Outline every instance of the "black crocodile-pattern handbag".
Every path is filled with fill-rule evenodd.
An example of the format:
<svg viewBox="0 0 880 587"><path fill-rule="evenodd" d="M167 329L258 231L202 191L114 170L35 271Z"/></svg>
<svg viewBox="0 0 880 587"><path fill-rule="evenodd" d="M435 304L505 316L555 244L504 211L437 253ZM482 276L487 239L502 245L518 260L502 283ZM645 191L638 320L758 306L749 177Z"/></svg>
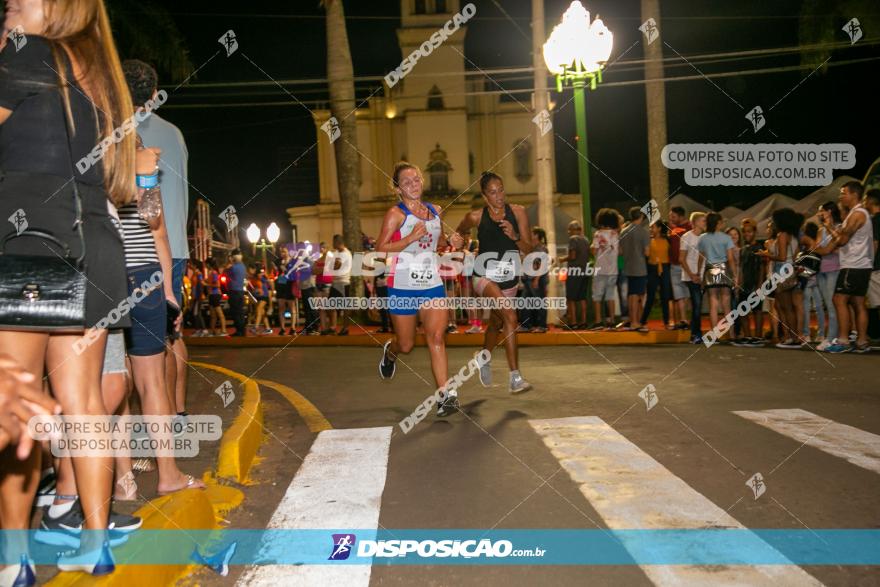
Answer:
<svg viewBox="0 0 880 587"><path fill-rule="evenodd" d="M0 241L0 328L30 331L83 331L86 323L85 310L86 278L84 270L85 246L82 229L82 204L77 185L70 145L70 132L62 100L62 115L67 133L69 158L72 176L71 182L75 206L74 226L81 243L81 254L79 258L71 258L69 247L49 232L35 228L9 234ZM53 243L65 253L63 257L57 253L42 256L10 254L5 253L7 244L15 238L39 238ZM47 246L47 251L53 250Z"/></svg>

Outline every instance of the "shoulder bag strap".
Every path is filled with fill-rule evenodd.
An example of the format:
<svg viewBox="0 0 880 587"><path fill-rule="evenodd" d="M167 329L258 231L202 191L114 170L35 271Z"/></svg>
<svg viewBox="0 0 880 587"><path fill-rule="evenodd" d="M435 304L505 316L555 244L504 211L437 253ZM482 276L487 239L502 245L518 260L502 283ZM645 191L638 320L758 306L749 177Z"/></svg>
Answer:
<svg viewBox="0 0 880 587"><path fill-rule="evenodd" d="M59 87L59 99L61 106L61 115L63 119L67 142L68 160L70 168L75 210L74 227L79 237L81 245L81 254L77 261L79 265L84 261L86 253L86 244L84 238L82 227L82 203L80 194L78 189L72 151L72 135L65 105L64 97L64 88Z"/></svg>

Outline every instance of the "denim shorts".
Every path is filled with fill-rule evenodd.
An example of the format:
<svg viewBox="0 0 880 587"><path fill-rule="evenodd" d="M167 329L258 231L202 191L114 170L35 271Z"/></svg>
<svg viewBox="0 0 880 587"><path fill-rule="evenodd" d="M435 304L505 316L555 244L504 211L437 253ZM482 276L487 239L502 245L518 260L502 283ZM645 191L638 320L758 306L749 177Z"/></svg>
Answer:
<svg viewBox="0 0 880 587"><path fill-rule="evenodd" d="M183 308L183 295L184 291L183 284L183 279L186 269L187 263L187 259L183 258L172 259L172 289L177 300L178 307Z"/></svg>
<svg viewBox="0 0 880 587"><path fill-rule="evenodd" d="M673 265L671 267L671 278L673 299L677 300L684 299L689 299L690 294L685 281L682 280L683 270L681 265Z"/></svg>
<svg viewBox="0 0 880 587"><path fill-rule="evenodd" d="M159 285L154 288L136 304L132 295L135 290L140 288L144 282L150 282L152 276L161 269L160 264L149 264L127 269L128 288L131 305L130 315L132 326L126 330L126 341L127 351L130 356L150 356L163 353L165 349L166 325L166 303L163 286Z"/></svg>
<svg viewBox="0 0 880 587"><path fill-rule="evenodd" d="M594 275L592 285L592 295L593 301L604 301L609 302L616 301L617 297L617 285L618 275L609 275Z"/></svg>

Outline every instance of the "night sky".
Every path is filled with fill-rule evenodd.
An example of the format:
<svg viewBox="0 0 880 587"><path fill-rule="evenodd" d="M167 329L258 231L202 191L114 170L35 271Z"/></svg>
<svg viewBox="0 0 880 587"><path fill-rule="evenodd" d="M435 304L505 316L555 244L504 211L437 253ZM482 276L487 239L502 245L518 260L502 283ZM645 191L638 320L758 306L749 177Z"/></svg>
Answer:
<svg viewBox="0 0 880 587"><path fill-rule="evenodd" d="M278 86L203 88L185 86L175 91L171 79L163 79L171 96L159 114L180 126L188 144L193 199L201 192L216 203L215 214L230 203L238 207L243 226L255 221L265 227L272 220L287 228L285 207L318 202L316 149L308 150L316 138L311 116L302 105L230 107L231 103L262 103L294 100ZM704 79L666 83L668 142L846 142L856 146L857 166L846 173L861 178L880 151L876 141L877 107L866 83L877 73L877 60L856 64L778 73L713 79L716 86ZM271 2L173 1L162 1L180 30L197 72L191 84L317 78L326 76L325 25L319 1ZM605 84L587 96L589 156L608 177L591 168L593 210L604 205L631 206L630 195L643 202L649 195L644 87L640 85L613 86L617 82L642 79L643 67L629 62L643 58L638 0L595 0L585 4L594 16L598 12L614 35L613 63L605 73ZM665 57L798 46L800 0L717 2L670 0L661 2L663 15L660 23ZM466 55L481 68L531 66L530 0L475 0L476 16L468 24ZM401 57L394 31L399 25L399 2L387 0L344 1L356 76L383 75L398 65ZM799 198L814 188L702 188L685 186L680 172L671 172L670 186L718 209L730 204L745 207L775 191ZM705 73L798 65L801 56L791 53L697 65ZM556 146L558 189L565 193L577 193L576 153L557 137ZM880 58L864 16L865 36L856 47L833 51L829 64L850 59ZM574 145L574 104L568 93L557 97L556 131ZM312 109L328 98L325 84L287 85L286 89ZM236 31L240 46L237 54L214 56L221 48L217 40L228 28ZM756 136L744 116L756 104L763 105L768 125ZM827 24L837 42L849 41L841 28L851 16L815 17ZM568 1L546 0L545 7L548 29L557 23ZM497 78L506 90L531 88L530 74L518 74L519 79ZM681 62L667 62L666 77L696 75L694 68ZM357 82L358 96L364 97L378 87L378 82ZM529 105L528 92L515 95ZM296 158L298 163L273 181ZM770 113L767 109L785 96ZM498 9L500 3L511 19Z"/></svg>

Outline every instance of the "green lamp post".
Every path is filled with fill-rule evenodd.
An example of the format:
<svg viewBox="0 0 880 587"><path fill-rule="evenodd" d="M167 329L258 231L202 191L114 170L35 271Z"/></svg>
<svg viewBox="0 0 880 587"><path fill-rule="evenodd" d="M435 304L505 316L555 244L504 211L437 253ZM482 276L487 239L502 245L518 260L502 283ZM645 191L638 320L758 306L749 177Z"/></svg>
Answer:
<svg viewBox="0 0 880 587"><path fill-rule="evenodd" d="M579 179L582 202L583 224L585 235L590 236L592 223L589 181L589 167L587 147L586 108L585 90L587 86L593 91L602 80L602 69L610 57L613 41L613 35L598 17L590 23L590 14L579 1L575 0L562 16L562 22L555 26L543 47L543 55L549 71L556 75L557 91L561 93L564 87L573 87L575 104Z"/></svg>

